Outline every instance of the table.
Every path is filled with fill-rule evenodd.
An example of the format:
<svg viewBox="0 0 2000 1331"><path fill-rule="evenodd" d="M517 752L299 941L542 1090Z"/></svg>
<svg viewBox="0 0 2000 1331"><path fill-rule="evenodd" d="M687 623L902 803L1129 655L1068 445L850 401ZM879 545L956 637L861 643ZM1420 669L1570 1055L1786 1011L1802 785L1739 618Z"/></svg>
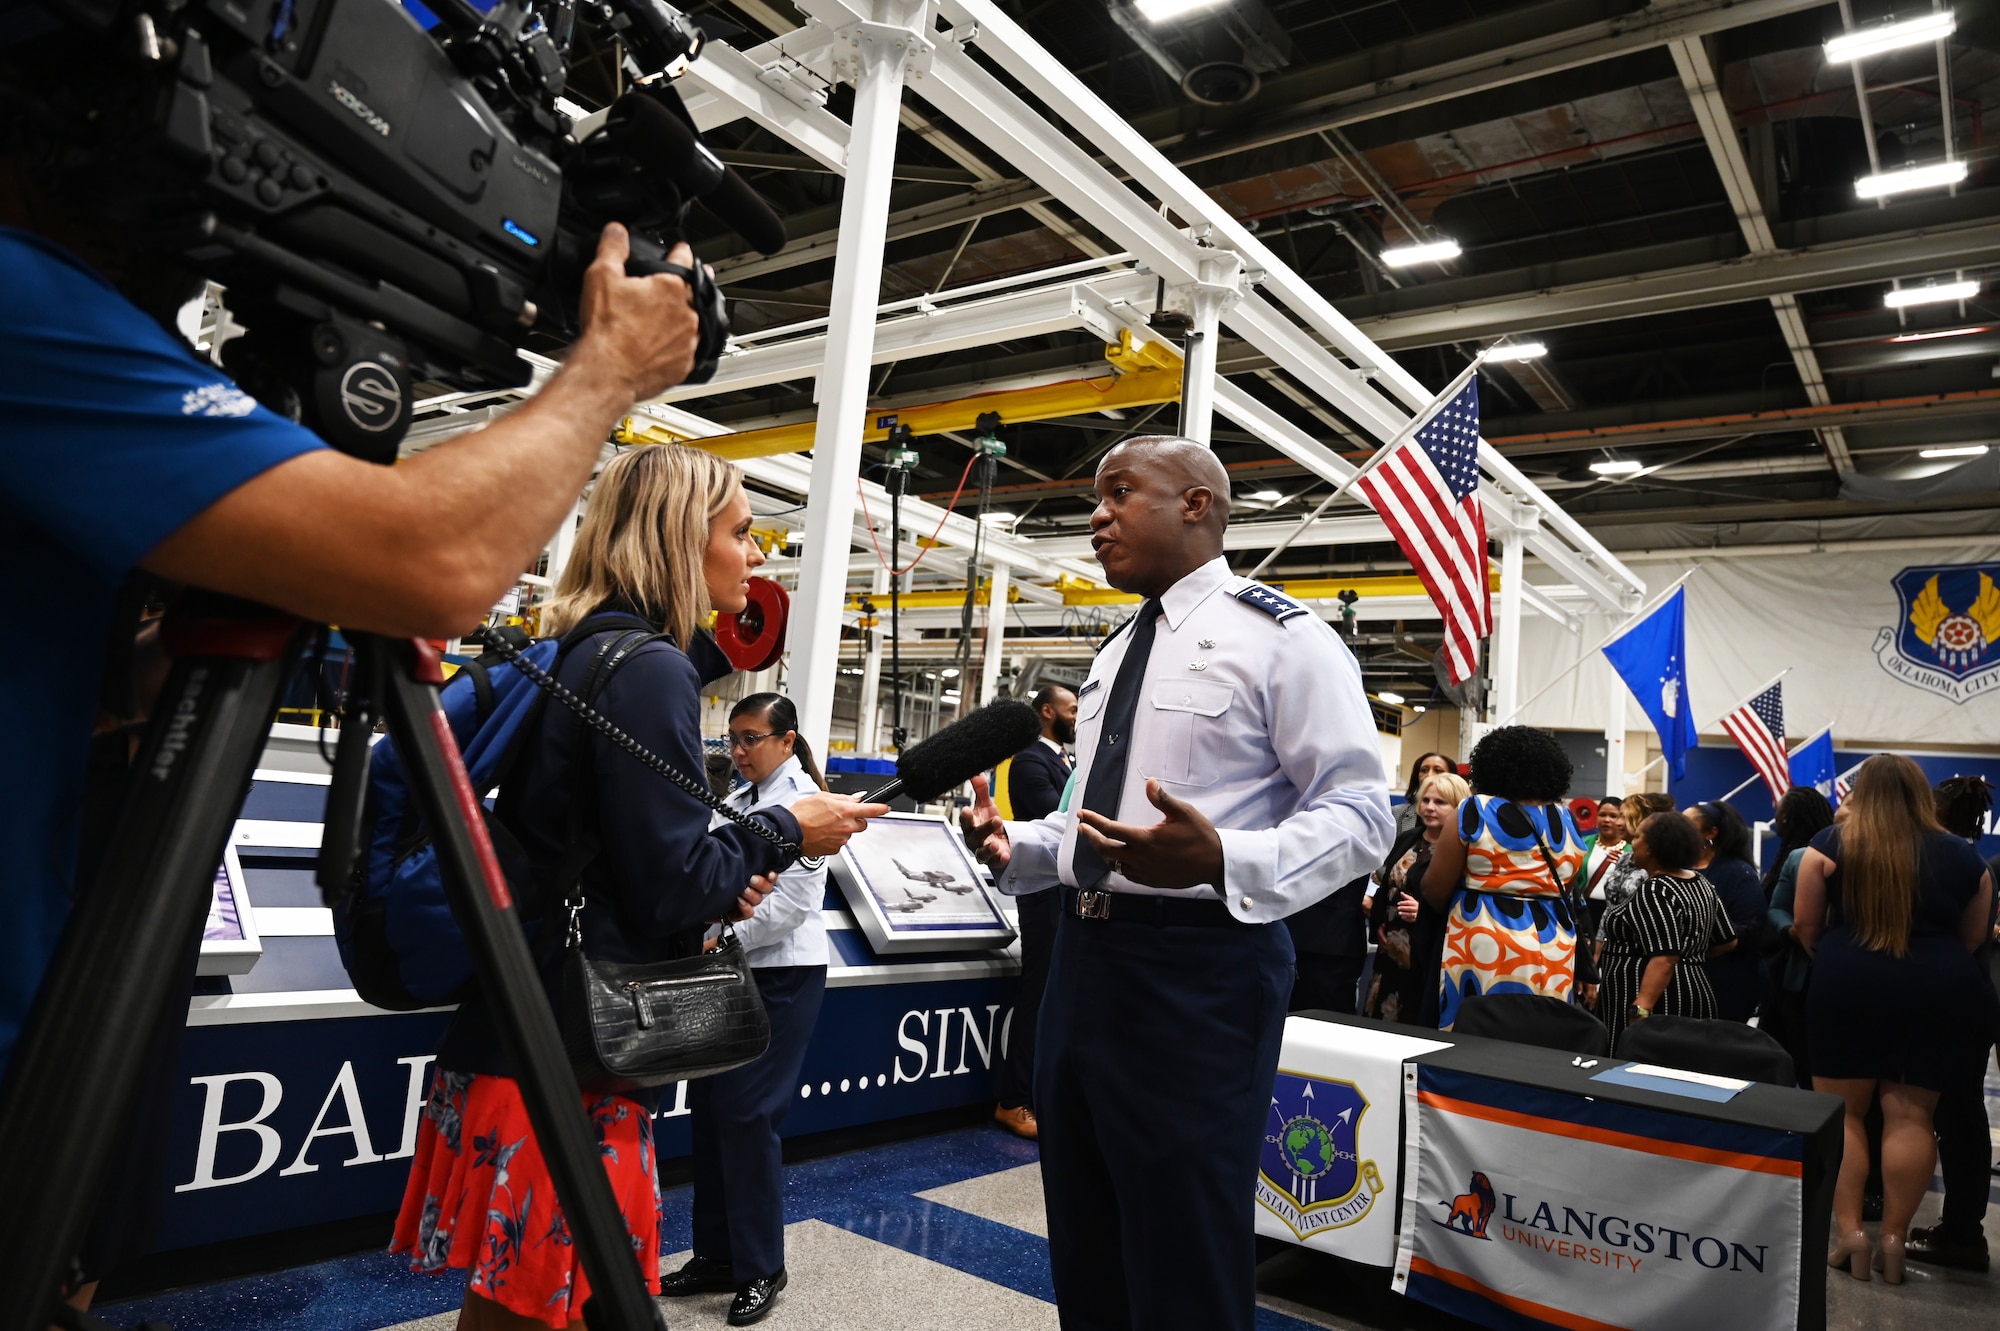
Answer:
<svg viewBox="0 0 2000 1331"><path fill-rule="evenodd" d="M1371 1205L1355 1224L1300 1237L1280 1220L1284 1199L1269 1198L1270 1172L1260 1179L1259 1231L1379 1266L1394 1263L1396 1289L1484 1325L1653 1329L1792 1326L1817 1331L1825 1324L1825 1266L1833 1188L1841 1153L1841 1104L1834 1096L1753 1082L1725 1102L1604 1081L1600 1075L1627 1063L1314 1011L1289 1019L1279 1081L1274 1112L1283 1115L1300 1073L1321 1084L1371 1090L1334 1154L1362 1173L1373 1162L1382 1199L1397 1201L1397 1242L1386 1258L1376 1230L1386 1208ZM1385 1059L1396 1062L1403 1084L1395 1113L1385 1113L1381 1076ZM1294 1166L1309 1164L1314 1129L1289 1144ZM1345 1168L1326 1173L1344 1183Z"/></svg>

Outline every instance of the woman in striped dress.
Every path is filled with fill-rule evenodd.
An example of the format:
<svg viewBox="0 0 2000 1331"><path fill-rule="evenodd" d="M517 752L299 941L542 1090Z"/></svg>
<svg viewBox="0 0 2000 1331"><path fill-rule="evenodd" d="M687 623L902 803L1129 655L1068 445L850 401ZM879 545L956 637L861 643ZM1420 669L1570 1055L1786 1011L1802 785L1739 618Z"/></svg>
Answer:
<svg viewBox="0 0 2000 1331"><path fill-rule="evenodd" d="M1537 994L1571 1001L1577 982L1577 925L1572 889L1579 879L1587 850L1563 800L1572 774L1570 761L1552 734L1525 726L1506 726L1492 731L1477 744L1470 763L1474 793L1459 806L1455 832L1440 836L1422 883L1425 899L1447 916L1440 982L1439 1029L1451 1030L1460 1005L1468 997L1497 994Z"/></svg>
<svg viewBox="0 0 2000 1331"><path fill-rule="evenodd" d="M1602 983L1598 1012L1611 1036L1614 1050L1628 1024L1656 1014L1710 1019L1717 1016L1717 1000L1701 962L1734 946L1736 936L1712 886L1692 866L1701 858L1705 842L1693 822L1681 813L1671 812L1649 815L1633 839L1628 855L1648 874L1634 893L1607 911L1602 924L1606 943L1601 961Z"/></svg>

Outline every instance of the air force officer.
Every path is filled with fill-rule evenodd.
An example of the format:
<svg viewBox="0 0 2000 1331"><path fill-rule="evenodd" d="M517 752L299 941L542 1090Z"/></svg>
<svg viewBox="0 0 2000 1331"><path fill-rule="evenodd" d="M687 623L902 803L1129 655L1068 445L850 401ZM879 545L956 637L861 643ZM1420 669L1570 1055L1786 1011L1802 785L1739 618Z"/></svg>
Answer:
<svg viewBox="0 0 2000 1331"><path fill-rule="evenodd" d="M961 817L967 840L1010 894L1059 891L1064 905L1040 1021L1034 1084L1054 1281L1065 1331L1249 1331L1255 1319L1254 1184L1294 970L1292 945L1280 921L1376 866L1394 832L1374 727L1355 658L1323 620L1271 589L1231 574L1222 556L1229 506L1227 475L1209 449L1185 438L1151 437L1121 443L1096 472L1093 547L1111 585L1145 597L1133 619L1104 646L1079 694L1076 794L1071 812L1003 824L980 779L975 806Z"/></svg>

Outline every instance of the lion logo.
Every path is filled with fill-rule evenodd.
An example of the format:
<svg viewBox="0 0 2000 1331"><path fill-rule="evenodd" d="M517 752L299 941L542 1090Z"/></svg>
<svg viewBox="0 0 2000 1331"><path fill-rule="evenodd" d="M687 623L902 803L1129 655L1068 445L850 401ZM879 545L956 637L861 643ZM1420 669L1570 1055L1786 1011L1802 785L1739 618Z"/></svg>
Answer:
<svg viewBox="0 0 2000 1331"><path fill-rule="evenodd" d="M1440 1200L1435 1204L1449 1208L1444 1220L1435 1222L1446 1228L1457 1230L1469 1237L1484 1240L1489 1239L1487 1228L1496 1205L1496 1193L1488 1177L1482 1171L1471 1174L1468 1192L1448 1201Z"/></svg>
<svg viewBox="0 0 2000 1331"><path fill-rule="evenodd" d="M1893 581L1901 606L1900 623L1880 630L1874 650L1883 667L1906 683L1960 703L2000 687L2000 578L2000 564L1917 566L1903 569Z"/></svg>

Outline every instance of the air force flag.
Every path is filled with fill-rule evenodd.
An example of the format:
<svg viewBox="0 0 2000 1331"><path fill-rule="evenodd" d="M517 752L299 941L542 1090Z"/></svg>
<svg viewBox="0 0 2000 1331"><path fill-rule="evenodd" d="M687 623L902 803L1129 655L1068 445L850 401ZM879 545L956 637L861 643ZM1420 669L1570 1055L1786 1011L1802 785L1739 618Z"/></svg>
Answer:
<svg viewBox="0 0 2000 1331"><path fill-rule="evenodd" d="M1837 786L1837 765L1831 731L1829 727L1806 742L1790 755L1789 768L1792 786L1811 786L1837 806L1840 801Z"/></svg>
<svg viewBox="0 0 2000 1331"><path fill-rule="evenodd" d="M1634 695L1659 734L1669 769L1675 781L1685 777L1687 750L1697 746L1696 731L1688 701L1685 635L1685 588L1677 589L1645 618L1603 649L1606 657Z"/></svg>

